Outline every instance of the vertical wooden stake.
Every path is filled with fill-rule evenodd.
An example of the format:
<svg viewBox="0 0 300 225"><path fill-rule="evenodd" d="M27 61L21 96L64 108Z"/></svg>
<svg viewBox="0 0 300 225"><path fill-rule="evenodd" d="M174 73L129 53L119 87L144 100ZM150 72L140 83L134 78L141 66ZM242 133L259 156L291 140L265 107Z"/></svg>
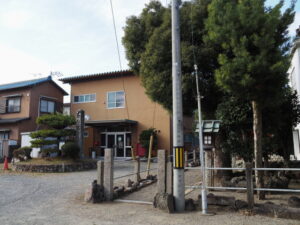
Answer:
<svg viewBox="0 0 300 225"><path fill-rule="evenodd" d="M153 134L151 134L150 139L149 149L148 153L148 157L147 170L147 176L149 176L150 169L151 159L152 152L153 138Z"/></svg>

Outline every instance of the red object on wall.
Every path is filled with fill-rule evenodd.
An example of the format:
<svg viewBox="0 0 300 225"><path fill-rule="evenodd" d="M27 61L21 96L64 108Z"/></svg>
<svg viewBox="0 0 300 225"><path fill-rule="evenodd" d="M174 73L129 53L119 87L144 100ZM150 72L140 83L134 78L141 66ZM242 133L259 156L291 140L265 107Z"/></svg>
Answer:
<svg viewBox="0 0 300 225"><path fill-rule="evenodd" d="M137 143L136 146L136 155L140 157L141 157L145 156L146 152L145 147L144 149L140 143Z"/></svg>

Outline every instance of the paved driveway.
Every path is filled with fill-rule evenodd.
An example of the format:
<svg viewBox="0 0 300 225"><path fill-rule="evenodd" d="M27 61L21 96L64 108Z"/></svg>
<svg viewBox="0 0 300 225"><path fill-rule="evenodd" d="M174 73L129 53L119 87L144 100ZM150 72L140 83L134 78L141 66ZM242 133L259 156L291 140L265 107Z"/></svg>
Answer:
<svg viewBox="0 0 300 225"><path fill-rule="evenodd" d="M96 224L111 225L123 225L127 224L140 225L146 224L149 225L166 225L170 224L187 225L185 224L194 225L198 224L209 225L250 225L254 224L267 225L275 224L290 225L294 225L299 224L299 221L286 220L255 216L248 217L237 213L227 212L218 212L216 216L209 217L201 215L201 212L197 212L178 214L167 214L156 209L149 205L142 205L122 203L114 203L88 204L83 202L84 191L96 176L96 171L89 171L84 172L57 174L34 175L26 174L19 175L9 174L0 174L0 225L92 225ZM132 171L132 164L128 162L126 163L115 163L115 176L120 176ZM151 186L141 190L147 192L147 188L154 189ZM142 168L145 168L145 164L142 164ZM118 182L125 182L126 178L124 180Z"/></svg>

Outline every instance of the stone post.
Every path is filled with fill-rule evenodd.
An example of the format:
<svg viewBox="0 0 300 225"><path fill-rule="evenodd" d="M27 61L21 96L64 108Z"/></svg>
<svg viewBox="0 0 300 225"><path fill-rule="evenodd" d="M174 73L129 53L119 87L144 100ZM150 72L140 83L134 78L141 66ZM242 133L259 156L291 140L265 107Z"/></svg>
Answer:
<svg viewBox="0 0 300 225"><path fill-rule="evenodd" d="M104 162L102 161L98 161L97 164L97 184L101 186L103 186L104 182Z"/></svg>
<svg viewBox="0 0 300 225"><path fill-rule="evenodd" d="M167 172L165 173L167 174L166 179L166 192L171 195L173 195L173 166L172 162L168 161L166 167Z"/></svg>
<svg viewBox="0 0 300 225"><path fill-rule="evenodd" d="M105 199L108 201L112 201L113 199L113 166L114 162L113 157L113 149L109 148L107 148L106 150L105 148L104 166L104 179L103 183L104 189Z"/></svg>
<svg viewBox="0 0 300 225"><path fill-rule="evenodd" d="M80 149L79 155L81 159L82 158L84 157L84 122L85 114L84 110L80 110L77 112L76 121L76 141Z"/></svg>
<svg viewBox="0 0 300 225"><path fill-rule="evenodd" d="M210 168L212 167L212 151L210 150L206 150L205 153L205 167ZM213 182L212 181L212 170L205 170L205 175L206 186L212 186Z"/></svg>
<svg viewBox="0 0 300 225"><path fill-rule="evenodd" d="M193 162L196 163L196 158L197 160L196 155L196 149L193 149Z"/></svg>
<svg viewBox="0 0 300 225"><path fill-rule="evenodd" d="M140 158L138 157L137 156L134 162L134 170L135 176L134 181L137 183L139 183L141 178L140 177Z"/></svg>
<svg viewBox="0 0 300 225"><path fill-rule="evenodd" d="M184 153L185 157L184 155L185 161L185 167L188 167L188 152L186 149Z"/></svg>
<svg viewBox="0 0 300 225"><path fill-rule="evenodd" d="M253 209L254 205L254 191L253 187L252 170L252 163L246 163L246 179L247 195L248 207L249 209Z"/></svg>
<svg viewBox="0 0 300 225"><path fill-rule="evenodd" d="M157 187L157 193L165 193L166 191L166 151L164 150L158 150L158 171L157 178L158 176Z"/></svg>

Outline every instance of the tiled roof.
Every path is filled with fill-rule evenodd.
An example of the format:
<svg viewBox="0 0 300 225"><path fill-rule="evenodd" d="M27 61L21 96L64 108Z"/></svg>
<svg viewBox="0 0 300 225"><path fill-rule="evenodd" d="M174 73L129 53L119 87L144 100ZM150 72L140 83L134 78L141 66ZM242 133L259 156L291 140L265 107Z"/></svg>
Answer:
<svg viewBox="0 0 300 225"><path fill-rule="evenodd" d="M0 90L5 90L19 88L30 86L45 82L51 80L52 80L50 76L46 77L37 79L23 81L17 82L6 84L0 85Z"/></svg>
<svg viewBox="0 0 300 225"><path fill-rule="evenodd" d="M13 89L28 87L40 84L46 82L50 81L51 82L65 94L63 95L68 95L68 93L53 81L51 76L47 76L49 77L44 77L42 78L29 80L16 82L7 84L0 85L0 91L8 90Z"/></svg>
<svg viewBox="0 0 300 225"><path fill-rule="evenodd" d="M63 78L59 80L65 83L69 83L75 81L93 80L101 79L114 78L118 77L125 76L133 75L133 72L129 70L123 70L119 71L115 71L93 74L83 75L79 75Z"/></svg>

